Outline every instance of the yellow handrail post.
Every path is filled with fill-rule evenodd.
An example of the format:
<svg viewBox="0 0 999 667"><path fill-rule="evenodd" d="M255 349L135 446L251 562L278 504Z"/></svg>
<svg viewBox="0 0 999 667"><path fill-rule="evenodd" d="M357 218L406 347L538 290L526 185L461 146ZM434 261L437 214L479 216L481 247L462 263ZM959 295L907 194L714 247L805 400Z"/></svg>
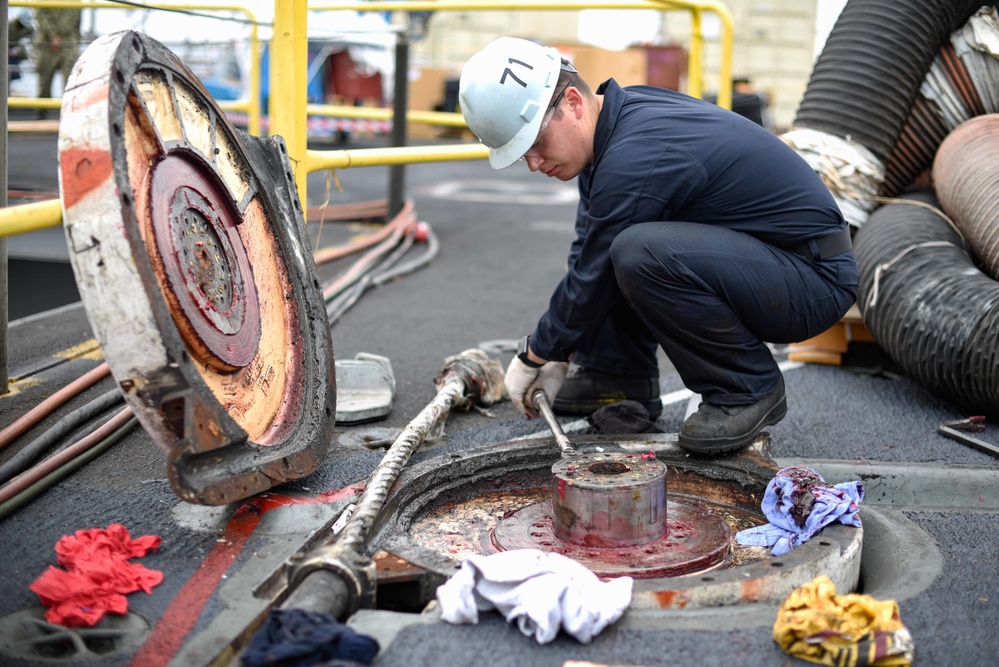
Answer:
<svg viewBox="0 0 999 667"><path fill-rule="evenodd" d="M703 26L701 12L697 9L693 9L691 13L692 26L690 40L691 38L688 60L688 72L687 91L689 95L700 98L703 93L703 87L700 72L703 55Z"/></svg>
<svg viewBox="0 0 999 667"><path fill-rule="evenodd" d="M251 16L252 22L251 26L249 77L249 88L248 92L249 98L247 132L253 135L261 137L261 98L260 63L261 53L258 27L256 18Z"/></svg>
<svg viewBox="0 0 999 667"><path fill-rule="evenodd" d="M270 50L270 90L268 103L270 122L269 134L283 136L287 148L303 211L306 207L308 164L306 155L307 147L307 120L306 116L307 96L307 69L304 65L307 61L307 14L308 8L306 0L290 0L286 2L276 1L272 42Z"/></svg>
<svg viewBox="0 0 999 667"><path fill-rule="evenodd" d="M722 23L721 42L721 56L719 66L719 87L717 99L718 106L728 109L732 109L732 62L734 50L734 22L731 12L726 11L715 11Z"/></svg>

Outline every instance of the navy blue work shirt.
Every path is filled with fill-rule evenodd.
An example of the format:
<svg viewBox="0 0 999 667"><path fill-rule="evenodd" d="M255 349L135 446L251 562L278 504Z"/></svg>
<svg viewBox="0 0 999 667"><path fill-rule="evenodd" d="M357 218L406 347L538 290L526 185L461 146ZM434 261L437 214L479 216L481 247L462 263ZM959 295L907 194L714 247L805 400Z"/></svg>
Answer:
<svg viewBox="0 0 999 667"><path fill-rule="evenodd" d="M596 90L604 97L594 136L594 160L578 175L579 202L568 272L558 285L530 340L532 352L547 360L564 361L592 337L621 297L608 250L617 234L633 224L671 220L721 225L753 236L778 247L789 247L839 231L847 224L827 187L802 157L771 132L733 112L681 93L652 86L621 87L611 78Z"/></svg>

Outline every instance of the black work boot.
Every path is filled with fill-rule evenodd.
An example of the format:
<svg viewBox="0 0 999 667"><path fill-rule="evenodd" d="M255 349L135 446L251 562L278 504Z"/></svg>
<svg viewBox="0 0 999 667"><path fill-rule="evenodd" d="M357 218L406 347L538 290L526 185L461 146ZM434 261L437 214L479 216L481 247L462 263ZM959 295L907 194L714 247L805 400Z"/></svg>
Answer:
<svg viewBox="0 0 999 667"><path fill-rule="evenodd" d="M616 375L585 368L576 364L570 364L566 378L553 403L553 411L562 414L586 416L605 406L625 400L635 401L643 405L648 411L650 420L655 421L662 413L662 406L657 378Z"/></svg>
<svg viewBox="0 0 999 667"><path fill-rule="evenodd" d="M787 413L784 382L781 375L776 389L758 402L743 406L720 406L701 401L697 411L685 420L679 432L678 445L689 452L703 454L719 454L739 449L750 444L764 427L778 423Z"/></svg>

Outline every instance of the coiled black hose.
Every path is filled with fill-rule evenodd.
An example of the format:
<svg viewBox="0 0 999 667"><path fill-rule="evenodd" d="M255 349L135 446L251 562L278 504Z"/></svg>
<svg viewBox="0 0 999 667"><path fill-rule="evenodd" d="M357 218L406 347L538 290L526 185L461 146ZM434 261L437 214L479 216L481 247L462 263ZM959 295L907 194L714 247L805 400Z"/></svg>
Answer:
<svg viewBox="0 0 999 667"><path fill-rule="evenodd" d="M881 346L916 382L941 398L960 408L965 414L984 414L999 419L999 349L994 340L999 327L999 284L980 271L971 258L960 235L941 212L922 207L918 203L940 207L933 193L919 192L901 198L914 203L893 203L880 206L857 232L854 241L860 272L858 303L865 323Z"/></svg>
<svg viewBox="0 0 999 667"><path fill-rule="evenodd" d="M869 149L883 164L888 162L925 76L942 43L983 5L992 4L981 0L849 0L837 20L816 63L794 120L794 127L822 131L843 138L848 137Z"/></svg>

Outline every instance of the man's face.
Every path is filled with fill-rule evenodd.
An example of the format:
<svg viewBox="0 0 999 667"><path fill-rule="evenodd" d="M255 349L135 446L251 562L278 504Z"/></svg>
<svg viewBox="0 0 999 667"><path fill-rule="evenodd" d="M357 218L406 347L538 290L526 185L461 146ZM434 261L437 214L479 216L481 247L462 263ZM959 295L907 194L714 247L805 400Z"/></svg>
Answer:
<svg viewBox="0 0 999 667"><path fill-rule="evenodd" d="M577 121L578 104L580 99L576 88L571 88L558 95L550 112L551 116L542 125L536 141L523 157L532 172L539 172L566 182L577 176L588 164L588 160Z"/></svg>

